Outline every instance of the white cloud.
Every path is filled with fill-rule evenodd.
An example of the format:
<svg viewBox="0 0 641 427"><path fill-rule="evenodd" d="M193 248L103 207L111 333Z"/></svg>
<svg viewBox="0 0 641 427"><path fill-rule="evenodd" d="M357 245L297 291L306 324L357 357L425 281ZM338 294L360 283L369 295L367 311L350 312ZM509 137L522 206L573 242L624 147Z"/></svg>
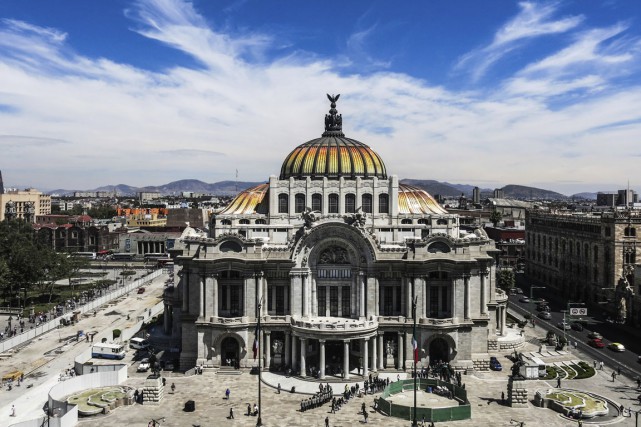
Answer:
<svg viewBox="0 0 641 427"><path fill-rule="evenodd" d="M475 81L481 78L492 65L511 52L519 47L526 41L538 37L554 34L564 33L577 27L583 20L583 16L573 16L551 21L559 6L555 2L550 4L527 2L520 2L520 13L503 26L495 33L493 41L489 45L480 47L462 56L456 65L456 69L469 71Z"/></svg>
<svg viewBox="0 0 641 427"><path fill-rule="evenodd" d="M526 75L516 76L495 90L459 92L429 85L424 81L400 73L382 72L366 75L339 73L334 59L294 55L257 64L247 57L249 40L261 40L255 44L262 47L271 37L259 34L233 36L208 26L189 3L159 1L139 2L139 10L129 10L129 16L137 16L137 32L174 47L202 60L200 69L177 67L151 73L106 59L94 59L76 54L57 31L48 29L19 30L31 24L12 23L0 28L0 41L4 34L13 33L13 42L0 46L0 104L11 107L0 110L0 127L4 135L29 135L43 144L12 144L0 165L5 182L62 188L91 188L106 184L157 185L178 179L194 178L209 182L233 178L238 168L240 180L263 181L280 170L282 160L297 145L321 135L328 104L324 93L342 93L337 109L342 113L346 135L370 144L385 160L389 172L400 176L456 182L476 182L529 184L544 179L555 189L554 181L604 182L622 182L639 170L634 158L621 153L636 153L641 129L641 86L592 92L577 100L552 109L547 102L557 94L603 84L601 75L567 76L563 82L550 79L546 83ZM34 34L40 34L36 47L32 43ZM48 140L70 142L48 145Z"/></svg>

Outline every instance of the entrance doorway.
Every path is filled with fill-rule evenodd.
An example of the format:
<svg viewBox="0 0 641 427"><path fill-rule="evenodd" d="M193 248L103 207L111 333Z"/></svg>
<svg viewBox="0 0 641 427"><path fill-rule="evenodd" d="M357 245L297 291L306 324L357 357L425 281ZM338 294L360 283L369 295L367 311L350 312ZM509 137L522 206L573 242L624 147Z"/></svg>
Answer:
<svg viewBox="0 0 641 427"><path fill-rule="evenodd" d="M238 369L239 365L239 346L238 342L235 338L231 337L226 337L221 344L221 366L232 366Z"/></svg>
<svg viewBox="0 0 641 427"><path fill-rule="evenodd" d="M435 364L441 362L449 362L449 352L450 350L449 345L445 339L440 337L432 340L430 344L429 349L430 364Z"/></svg>
<svg viewBox="0 0 641 427"><path fill-rule="evenodd" d="M343 360L344 346L343 342L339 341L327 341L325 344L325 375L340 376L343 365Z"/></svg>

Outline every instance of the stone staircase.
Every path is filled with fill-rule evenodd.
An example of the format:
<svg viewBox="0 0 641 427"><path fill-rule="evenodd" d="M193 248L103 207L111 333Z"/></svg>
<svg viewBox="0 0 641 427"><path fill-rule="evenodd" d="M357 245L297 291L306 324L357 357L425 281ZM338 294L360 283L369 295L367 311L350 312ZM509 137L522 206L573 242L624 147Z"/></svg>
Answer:
<svg viewBox="0 0 641 427"><path fill-rule="evenodd" d="M237 370L230 366L221 366L217 372L217 374L224 375L240 375L243 373L239 370Z"/></svg>

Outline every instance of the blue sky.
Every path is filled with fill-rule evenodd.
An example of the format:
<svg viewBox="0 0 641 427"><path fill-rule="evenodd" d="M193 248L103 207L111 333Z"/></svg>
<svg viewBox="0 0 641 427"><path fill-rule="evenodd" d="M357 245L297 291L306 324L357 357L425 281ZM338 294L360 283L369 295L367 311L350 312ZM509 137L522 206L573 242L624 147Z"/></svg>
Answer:
<svg viewBox="0 0 641 427"><path fill-rule="evenodd" d="M636 1L440 1L395 3L387 1L205 1L155 0L92 2L81 0L5 0L0 3L0 164L6 186L82 189L110 184L157 185L189 177L209 182L233 179L238 168L240 181L261 181L279 172L282 160L296 145L321 135L328 104L325 93L341 93L338 108L346 135L368 144L384 158L389 172L404 178L433 179L493 188L509 184L531 185L570 194L582 191L596 191L639 186L641 151L641 3Z"/></svg>

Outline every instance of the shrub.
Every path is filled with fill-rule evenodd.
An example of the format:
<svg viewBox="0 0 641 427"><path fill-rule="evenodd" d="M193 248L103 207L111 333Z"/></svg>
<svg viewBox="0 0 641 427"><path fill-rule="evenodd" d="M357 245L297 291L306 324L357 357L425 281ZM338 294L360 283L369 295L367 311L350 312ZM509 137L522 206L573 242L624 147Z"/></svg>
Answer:
<svg viewBox="0 0 641 427"><path fill-rule="evenodd" d="M121 336L121 330L119 329L115 329L112 331L113 337L114 341L115 340Z"/></svg>

